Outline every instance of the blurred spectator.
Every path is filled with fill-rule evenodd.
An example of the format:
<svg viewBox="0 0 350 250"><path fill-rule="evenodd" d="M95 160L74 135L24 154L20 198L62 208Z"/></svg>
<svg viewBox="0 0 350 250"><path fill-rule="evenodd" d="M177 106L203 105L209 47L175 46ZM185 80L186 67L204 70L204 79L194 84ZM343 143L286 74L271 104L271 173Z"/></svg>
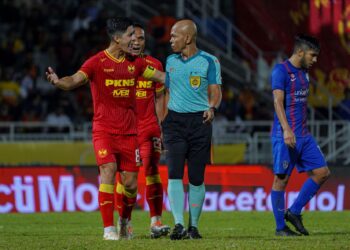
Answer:
<svg viewBox="0 0 350 250"><path fill-rule="evenodd" d="M84 9L80 9L77 16L74 19L72 23L71 30L72 33L70 34L74 35L76 32L82 30L80 29L87 30L88 30L90 26L90 22L94 19L92 17L88 16Z"/></svg>
<svg viewBox="0 0 350 250"><path fill-rule="evenodd" d="M46 114L47 107L47 103L42 97L39 93L35 92L28 96L28 97L23 103L23 110L22 121L43 121L45 117L44 118L44 114Z"/></svg>
<svg viewBox="0 0 350 250"><path fill-rule="evenodd" d="M238 106L237 101L235 97L234 90L229 87L224 87L223 92L222 90L223 95L221 103L218 111L219 111L220 114L224 115L227 119L231 121L236 120L238 113Z"/></svg>
<svg viewBox="0 0 350 250"><path fill-rule="evenodd" d="M64 112L63 108L61 107L57 107L55 111L51 113L48 114L46 121L48 125L52 126L51 128L50 126L49 132L66 132L69 130L68 128L72 123L70 119Z"/></svg>
<svg viewBox="0 0 350 250"><path fill-rule="evenodd" d="M75 57L75 47L74 43L70 40L68 31L61 34L61 36L56 45L56 49L58 65L57 71L58 71L60 75L69 75L73 72L74 72L73 66L76 58Z"/></svg>
<svg viewBox="0 0 350 250"><path fill-rule="evenodd" d="M39 122L41 121L40 116L40 115L36 110L30 109L28 111L24 112L24 114L22 116L22 121L25 122Z"/></svg>
<svg viewBox="0 0 350 250"><path fill-rule="evenodd" d="M270 106L269 108L266 102L259 102L259 104L254 106L253 111L253 120L259 120L268 121L272 121L273 119L273 111L272 113Z"/></svg>
<svg viewBox="0 0 350 250"><path fill-rule="evenodd" d="M223 115L219 113L215 116L215 118L213 122L213 138L219 138L225 136L227 133L225 126L229 124L229 122L227 118Z"/></svg>
<svg viewBox="0 0 350 250"><path fill-rule="evenodd" d="M0 122L12 121L14 120L10 113L10 108L8 104L2 104L0 107Z"/></svg>
<svg viewBox="0 0 350 250"><path fill-rule="evenodd" d="M257 72L258 76L257 81L257 86L259 90L263 90L266 89L269 84L270 68L267 62L264 58L263 56L259 55L258 59L257 60Z"/></svg>
<svg viewBox="0 0 350 250"><path fill-rule="evenodd" d="M19 97L20 91L20 87L17 81L12 80L12 75L14 74L13 69L9 68L5 68L1 75L0 76L0 100L3 100L1 101L10 105L16 105L20 100L20 95Z"/></svg>
<svg viewBox="0 0 350 250"><path fill-rule="evenodd" d="M344 98L340 103L340 105L338 105L338 113L342 119L350 121L350 89L348 86L344 91Z"/></svg>
<svg viewBox="0 0 350 250"><path fill-rule="evenodd" d="M32 64L31 64L26 67L26 73L22 80L21 79L20 90L20 94L23 99L25 99L29 96L28 95L35 91L38 72L38 68L36 65Z"/></svg>
<svg viewBox="0 0 350 250"><path fill-rule="evenodd" d="M239 92L239 98L240 108L239 112L242 119L243 120L253 120L254 114L254 108L256 104L255 101L255 97L254 93L251 89L247 88L244 89Z"/></svg>
<svg viewBox="0 0 350 250"><path fill-rule="evenodd" d="M148 29L149 34L153 36L155 40L155 44L153 51L155 51L155 57L164 62L165 58L168 56L169 50L170 34L172 26L176 23L176 19L168 14L168 4L161 4L159 8L159 15L152 17L149 22L147 26L147 31Z"/></svg>

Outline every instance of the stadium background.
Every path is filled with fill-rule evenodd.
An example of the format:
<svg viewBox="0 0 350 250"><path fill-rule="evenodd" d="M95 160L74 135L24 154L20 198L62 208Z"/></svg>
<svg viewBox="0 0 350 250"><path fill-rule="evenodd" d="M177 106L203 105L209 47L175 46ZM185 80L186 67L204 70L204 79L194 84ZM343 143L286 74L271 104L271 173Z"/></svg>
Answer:
<svg viewBox="0 0 350 250"><path fill-rule="evenodd" d="M147 44L148 52L163 61L170 52L168 43L164 43L164 32L156 28L157 19L167 20L163 26L173 22L175 18L188 17L195 20L199 29L198 46L216 55L222 63L223 81L223 100L214 124L214 165L208 168L206 179L208 183L205 210L235 211L271 210L268 197L272 180L269 134L273 110L269 80L270 71L275 63L287 58L291 50L294 36L298 33L310 33L320 38L322 49L318 62L311 71L312 83L310 90L309 122L311 131L317 139L327 158L333 175L306 209L310 210L335 211L350 209L349 191L350 175L350 65L350 0L310 0L282 1L254 0L250 1L238 0L232 1L204 0L196 2L183 0L173 1L125 1L50 1L2 0L0 7L0 213L17 212L76 211L93 211L97 209L96 193L98 180L90 139L92 110L89 88L85 86L71 92L66 92L53 88L45 79L44 72L49 65L56 69L59 76L73 74L85 59L107 46L108 38L105 33L105 21L107 17L118 16L122 13L133 18L145 26L147 33ZM293 176L287 195L288 203L293 200L305 176ZM143 196L144 180L140 178L138 207L147 209ZM162 180L166 186L166 166L161 166ZM164 209L169 208L165 198Z"/></svg>

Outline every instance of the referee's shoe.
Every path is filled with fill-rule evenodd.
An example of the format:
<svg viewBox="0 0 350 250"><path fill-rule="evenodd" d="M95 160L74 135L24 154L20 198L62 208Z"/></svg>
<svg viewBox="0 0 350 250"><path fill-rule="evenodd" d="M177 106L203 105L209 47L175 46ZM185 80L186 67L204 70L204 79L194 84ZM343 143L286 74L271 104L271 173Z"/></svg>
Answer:
<svg viewBox="0 0 350 250"><path fill-rule="evenodd" d="M202 237L199 233L198 229L196 228L198 227L190 226L188 229L188 238L191 239L201 239Z"/></svg>
<svg viewBox="0 0 350 250"><path fill-rule="evenodd" d="M173 230L170 235L170 239L173 240L178 240L187 239L187 232L183 225L182 225L178 223L179 224L176 224Z"/></svg>

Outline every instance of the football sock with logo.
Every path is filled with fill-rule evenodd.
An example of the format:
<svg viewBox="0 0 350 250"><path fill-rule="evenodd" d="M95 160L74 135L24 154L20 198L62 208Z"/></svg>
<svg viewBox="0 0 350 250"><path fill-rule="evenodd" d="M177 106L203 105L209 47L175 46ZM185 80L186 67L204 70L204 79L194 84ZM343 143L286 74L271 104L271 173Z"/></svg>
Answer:
<svg viewBox="0 0 350 250"><path fill-rule="evenodd" d="M191 226L198 227L198 223L199 219L202 209L205 197L205 186L203 182L200 186L195 186L191 184L189 184L189 214L190 216L189 221L190 219L189 225Z"/></svg>
<svg viewBox="0 0 350 250"><path fill-rule="evenodd" d="M285 205L285 201L284 194L285 196L285 191L278 191L272 190L271 193L271 199L273 211L274 216L276 224L276 230L282 230L286 225L284 219Z"/></svg>
<svg viewBox="0 0 350 250"><path fill-rule="evenodd" d="M146 197L150 210L150 217L156 216L160 216L162 215L163 201L163 189L161 181L159 174L154 175L146 176Z"/></svg>
<svg viewBox="0 0 350 250"><path fill-rule="evenodd" d="M98 198L100 211L102 218L105 229L107 227L114 226L114 219L113 215L114 211L114 185L106 184L100 184L99 189L99 193Z"/></svg>
<svg viewBox="0 0 350 250"><path fill-rule="evenodd" d="M182 179L169 179L168 184L168 191L169 201L171 209L175 222L175 224L179 224L184 225L184 215L183 217L184 209L184 191Z"/></svg>
<svg viewBox="0 0 350 250"><path fill-rule="evenodd" d="M293 214L300 215L301 211L303 208L312 198L317 192L320 188L320 184L319 186L312 178L310 178L306 180L299 193L296 199L290 208L290 210Z"/></svg>
<svg viewBox="0 0 350 250"><path fill-rule="evenodd" d="M116 184L114 196L115 200L115 210L119 212L118 213L119 215L121 212L123 200L124 187L119 180L118 180L117 184Z"/></svg>

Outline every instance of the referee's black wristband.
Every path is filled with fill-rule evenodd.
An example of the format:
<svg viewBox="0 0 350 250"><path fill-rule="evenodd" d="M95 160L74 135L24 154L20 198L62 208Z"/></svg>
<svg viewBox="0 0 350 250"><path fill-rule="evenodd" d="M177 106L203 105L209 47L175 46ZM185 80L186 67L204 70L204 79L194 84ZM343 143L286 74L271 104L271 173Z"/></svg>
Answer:
<svg viewBox="0 0 350 250"><path fill-rule="evenodd" d="M217 109L217 108L213 106L213 107L208 108L212 110L213 110L214 114L216 114L218 110Z"/></svg>

